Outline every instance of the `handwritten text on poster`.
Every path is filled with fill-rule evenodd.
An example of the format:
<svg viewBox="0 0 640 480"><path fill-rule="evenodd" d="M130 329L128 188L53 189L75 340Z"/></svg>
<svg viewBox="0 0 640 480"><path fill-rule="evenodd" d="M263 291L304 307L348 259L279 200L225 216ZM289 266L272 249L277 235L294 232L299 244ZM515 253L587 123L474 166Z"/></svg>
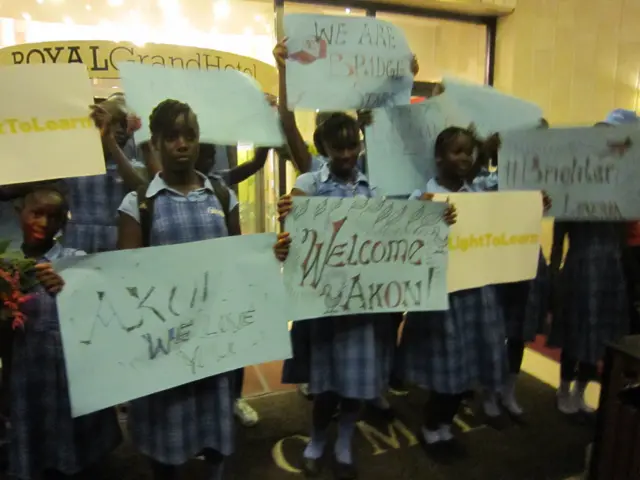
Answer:
<svg viewBox="0 0 640 480"><path fill-rule="evenodd" d="M446 284L448 227L441 218L446 207L440 203L360 198L352 199L295 197L292 211L287 218L286 227L292 238L291 250L284 267L285 283L289 296L290 318L303 319L341 315L382 312L443 310L448 308Z"/></svg>
<svg viewBox="0 0 640 480"><path fill-rule="evenodd" d="M501 190L514 190L533 189L547 191L553 202L549 215L562 220L640 220L640 196L638 189L638 181L640 173L640 131L631 127L589 127L509 132L502 135L499 172Z"/></svg>
<svg viewBox="0 0 640 480"><path fill-rule="evenodd" d="M265 234L211 240L186 244L105 253L66 260L58 266L66 285L58 300L73 415L78 416L183 384L247 365L288 358L290 349L284 304L284 292L279 265L271 249L276 236Z"/></svg>
<svg viewBox="0 0 640 480"><path fill-rule="evenodd" d="M388 22L367 18L344 17L304 14L285 15L285 34L288 38L287 84L288 106L291 110L302 109L338 110L371 108L409 103L413 81L411 69L412 54L402 31Z"/></svg>

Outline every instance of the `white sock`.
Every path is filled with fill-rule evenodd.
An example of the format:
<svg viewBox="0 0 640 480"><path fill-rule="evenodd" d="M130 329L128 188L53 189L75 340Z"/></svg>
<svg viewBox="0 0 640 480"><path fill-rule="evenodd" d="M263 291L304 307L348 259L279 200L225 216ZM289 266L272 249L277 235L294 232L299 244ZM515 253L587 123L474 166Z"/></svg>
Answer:
<svg viewBox="0 0 640 480"><path fill-rule="evenodd" d="M561 380L559 388L557 394L560 396L566 396L570 395L571 391L571 382L569 381Z"/></svg>
<svg viewBox="0 0 640 480"><path fill-rule="evenodd" d="M454 436L451 430L451 425L447 424L448 425L441 425L439 431L438 431L440 439L443 441L447 442L453 440Z"/></svg>
<svg viewBox="0 0 640 480"><path fill-rule="evenodd" d="M483 405L483 409L486 415L490 417L498 417L500 414L500 410L498 406L497 397L496 393L492 392L486 392L485 397L482 404Z"/></svg>
<svg viewBox="0 0 640 480"><path fill-rule="evenodd" d="M428 430L424 427L422 427L422 433L425 440L427 444L433 444L442 441L439 430L433 431Z"/></svg>
<svg viewBox="0 0 640 480"><path fill-rule="evenodd" d="M566 381L561 381L557 394L557 404L559 411L565 414L570 415L577 413L578 409L575 401L571 393L570 386L570 382Z"/></svg>
<svg viewBox="0 0 640 480"><path fill-rule="evenodd" d="M581 411L587 413L593 413L595 410L588 405L585 400L585 394L588 382L582 382L578 381L575 384L572 394L573 399L575 407L578 411Z"/></svg>
<svg viewBox="0 0 640 480"><path fill-rule="evenodd" d="M502 398L504 406L514 415L520 415L524 412L517 401L515 393L515 389L518 375L516 374L511 374L507 380L502 392Z"/></svg>

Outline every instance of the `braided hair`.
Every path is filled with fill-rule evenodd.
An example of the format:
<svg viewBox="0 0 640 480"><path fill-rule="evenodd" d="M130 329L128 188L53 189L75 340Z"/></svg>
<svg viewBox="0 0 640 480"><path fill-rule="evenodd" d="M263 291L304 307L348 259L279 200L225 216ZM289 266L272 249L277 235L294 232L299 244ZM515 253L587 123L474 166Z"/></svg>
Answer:
<svg viewBox="0 0 640 480"><path fill-rule="evenodd" d="M337 150L357 148L360 143L360 129L357 120L345 113L337 112L332 114L314 131L314 144L319 154L328 158L328 155L324 147L325 143ZM356 144L352 141L356 138Z"/></svg>
<svg viewBox="0 0 640 480"><path fill-rule="evenodd" d="M149 121L149 126L152 137L164 136L168 136L174 129L175 122L179 117L188 115L193 112L191 108L188 104L172 99L167 99L157 105L150 114Z"/></svg>

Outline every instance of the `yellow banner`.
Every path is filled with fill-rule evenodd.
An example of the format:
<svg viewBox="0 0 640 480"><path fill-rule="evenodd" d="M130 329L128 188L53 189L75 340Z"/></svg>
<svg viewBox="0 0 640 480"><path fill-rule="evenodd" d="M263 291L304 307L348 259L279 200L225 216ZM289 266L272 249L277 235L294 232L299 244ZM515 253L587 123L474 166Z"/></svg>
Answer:
<svg viewBox="0 0 640 480"><path fill-rule="evenodd" d="M542 208L542 197L539 191L520 192L483 193L462 193L447 195L436 195L435 200L443 201L447 199L456 206L458 217L456 224L451 227L449 235L448 291L452 292L494 284L515 282L535 278L537 271L541 232Z"/></svg>
<svg viewBox="0 0 640 480"><path fill-rule="evenodd" d="M90 78L107 79L116 79L120 77L117 64L121 62L130 62L176 68L190 68L202 70L214 70L235 69L254 77L262 86L266 93L277 94L277 73L274 67L255 59L221 51L165 44L147 44L142 47L126 42L92 41L69 41L67 42L48 42L18 45L0 49L0 66L30 64L47 64L81 63L86 65Z"/></svg>

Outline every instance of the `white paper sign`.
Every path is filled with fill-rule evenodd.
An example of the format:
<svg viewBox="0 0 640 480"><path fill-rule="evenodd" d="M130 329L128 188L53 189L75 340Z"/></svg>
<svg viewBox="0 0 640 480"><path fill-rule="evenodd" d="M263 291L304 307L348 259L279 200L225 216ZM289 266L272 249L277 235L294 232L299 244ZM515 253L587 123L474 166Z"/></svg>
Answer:
<svg viewBox="0 0 640 480"><path fill-rule="evenodd" d="M258 146L280 146L285 143L277 111L269 104L257 81L250 76L233 69L204 71L191 69L167 68L125 62L118 64L128 105L141 117L142 127L135 135L136 142L141 143L150 139L149 116L158 104L167 99L174 99L189 104L199 119L200 141L220 145L252 144Z"/></svg>

